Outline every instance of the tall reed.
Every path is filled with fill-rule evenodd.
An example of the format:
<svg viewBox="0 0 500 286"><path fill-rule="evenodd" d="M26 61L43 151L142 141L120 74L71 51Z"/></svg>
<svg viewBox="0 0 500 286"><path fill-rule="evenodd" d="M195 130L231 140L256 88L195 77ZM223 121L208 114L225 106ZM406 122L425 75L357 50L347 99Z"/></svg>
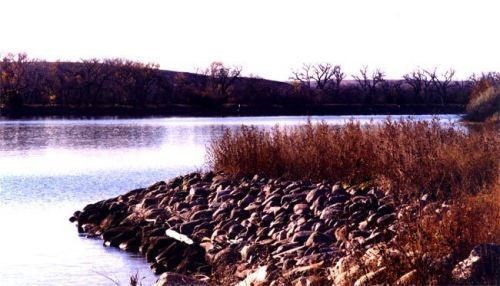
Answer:
<svg viewBox="0 0 500 286"><path fill-rule="evenodd" d="M235 176L250 176L256 174L294 179L330 180L357 183L373 180L386 183L389 187L403 195L429 193L439 196L447 196L455 192L466 190L471 193L492 185L497 179L499 171L499 162L500 140L496 129L488 129L475 132L468 132L454 126L444 126L435 119L429 122L406 120L393 121L388 119L384 122L366 127L353 120L342 126L334 126L323 123L314 124L310 122L299 126L268 130L243 126L236 131L226 130L222 136L213 138L208 147L207 162L210 168Z"/></svg>

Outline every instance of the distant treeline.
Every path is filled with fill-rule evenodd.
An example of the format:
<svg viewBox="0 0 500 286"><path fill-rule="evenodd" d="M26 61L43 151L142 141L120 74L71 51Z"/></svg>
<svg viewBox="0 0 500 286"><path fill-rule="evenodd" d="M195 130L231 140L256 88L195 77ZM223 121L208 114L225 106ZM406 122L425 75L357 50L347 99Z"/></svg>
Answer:
<svg viewBox="0 0 500 286"><path fill-rule="evenodd" d="M401 80L388 80L381 70L370 71L365 67L349 79L341 67L329 64L304 65L299 70L292 72L289 83L263 79L256 76L243 77L241 67L230 67L215 61L210 66L195 73L177 72L161 70L157 64L148 64L122 59L92 59L75 62L50 62L30 58L25 54L8 54L0 60L0 106L5 110L18 110L40 108L70 109L117 108L139 109L144 108L167 108L171 106L214 107L229 106L283 106L360 105L365 106L388 105L427 105L432 106L465 105L475 83L479 78L473 75L468 80L454 80L455 71L451 69L441 73L436 70L416 70L403 76ZM482 76L498 77L497 73L482 74Z"/></svg>

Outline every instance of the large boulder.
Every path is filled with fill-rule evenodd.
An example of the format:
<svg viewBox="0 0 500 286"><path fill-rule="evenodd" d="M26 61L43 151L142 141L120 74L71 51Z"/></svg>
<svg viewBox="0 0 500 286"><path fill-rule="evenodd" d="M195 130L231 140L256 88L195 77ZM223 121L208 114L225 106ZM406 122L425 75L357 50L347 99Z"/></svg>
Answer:
<svg viewBox="0 0 500 286"><path fill-rule="evenodd" d="M484 285L500 285L500 245L496 244L481 244L473 248L468 258L458 263L454 268L452 272L452 276L455 283L461 285L475 285L479 284Z"/></svg>

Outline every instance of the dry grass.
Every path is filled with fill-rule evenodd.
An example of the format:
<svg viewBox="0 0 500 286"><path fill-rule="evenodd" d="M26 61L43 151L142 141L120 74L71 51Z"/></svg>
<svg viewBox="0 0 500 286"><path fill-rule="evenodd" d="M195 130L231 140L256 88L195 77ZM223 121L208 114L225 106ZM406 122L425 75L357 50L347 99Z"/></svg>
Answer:
<svg viewBox="0 0 500 286"><path fill-rule="evenodd" d="M449 206L443 207L440 202L426 207L416 216L410 215L400 220L400 225L397 236L384 250L384 264L387 268L386 281L394 281L406 273L413 271L417 273L415 284L422 285L448 285L451 281L451 272L454 266L469 255L474 246L484 243L500 243L500 190L497 186L494 190L476 195L466 195L462 198L458 199Z"/></svg>
<svg viewBox="0 0 500 286"><path fill-rule="evenodd" d="M469 121L480 121L478 122L491 121L496 122L500 121L500 74L487 74L482 76L482 78L477 81L472 89L467 106L467 111L464 118Z"/></svg>
<svg viewBox="0 0 500 286"><path fill-rule="evenodd" d="M498 119L500 115L500 85L488 87L480 92L475 96L472 97L470 101L467 105L467 110L466 119L472 121L481 121Z"/></svg>
<svg viewBox="0 0 500 286"><path fill-rule="evenodd" d="M422 122L407 120L387 122L366 128L354 121L340 127L328 125L324 123L316 124L308 123L304 125L284 129L277 128L267 131L253 127L243 127L237 131L226 131L224 135L213 139L208 148L207 162L212 169L236 176L251 176L255 174L296 179L330 180L357 183L373 180L383 182L403 197L428 193L444 198L456 192L476 193L480 190L491 186L496 180L499 169L498 155L500 150L497 129L491 128L473 132L468 132L452 127L443 127L438 121Z"/></svg>

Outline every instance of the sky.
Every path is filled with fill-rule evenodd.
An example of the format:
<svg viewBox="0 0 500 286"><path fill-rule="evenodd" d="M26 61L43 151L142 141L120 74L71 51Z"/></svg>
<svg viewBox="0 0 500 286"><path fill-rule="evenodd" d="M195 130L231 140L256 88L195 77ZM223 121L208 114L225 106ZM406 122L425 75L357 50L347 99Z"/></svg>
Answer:
<svg viewBox="0 0 500 286"><path fill-rule="evenodd" d="M31 57L52 60L79 60L83 58L121 58L158 63L163 70L192 71L206 67L213 61L221 61L226 64L242 66L244 75L251 74L277 80L287 80L293 71L305 63L327 62L340 65L350 76L365 65L370 69L381 68L389 78L399 78L405 73L417 68L455 69L457 77L465 78L474 72L500 71L500 0L421 0L417 1L397 0L360 0L338 1L309 0L305 1L257 0L246 1L234 0L181 0L177 1L159 0L89 0L81 1L59 0L0 0L0 54L26 52Z"/></svg>

